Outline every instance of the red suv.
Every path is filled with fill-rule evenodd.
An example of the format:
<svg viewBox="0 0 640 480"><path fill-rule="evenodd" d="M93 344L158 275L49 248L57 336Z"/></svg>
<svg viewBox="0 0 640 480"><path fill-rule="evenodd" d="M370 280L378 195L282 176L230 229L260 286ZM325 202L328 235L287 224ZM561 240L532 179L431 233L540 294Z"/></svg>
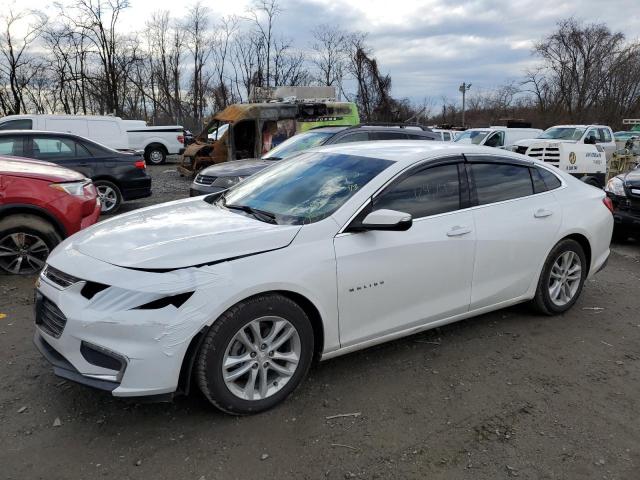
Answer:
<svg viewBox="0 0 640 480"><path fill-rule="evenodd" d="M96 222L100 213L100 205L95 187L89 180L79 173L50 163L0 156L0 271L16 274L30 274L39 271L44 265L49 252L64 238Z"/></svg>

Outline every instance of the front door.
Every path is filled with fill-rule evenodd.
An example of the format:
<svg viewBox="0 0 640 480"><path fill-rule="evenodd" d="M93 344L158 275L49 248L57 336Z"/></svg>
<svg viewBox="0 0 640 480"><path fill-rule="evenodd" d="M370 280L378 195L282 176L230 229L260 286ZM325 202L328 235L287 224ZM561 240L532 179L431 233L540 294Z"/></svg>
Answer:
<svg viewBox="0 0 640 480"><path fill-rule="evenodd" d="M417 169L401 176L373 198L372 203L366 210L390 209L410 213L414 219L412 227L406 231L371 231L339 234L334 240L337 264L338 303L340 324L340 338L342 347L359 343L385 334L404 330L468 311L470 297L475 245L475 236L472 213L467 209L468 191L463 165L457 158L448 163Z"/></svg>

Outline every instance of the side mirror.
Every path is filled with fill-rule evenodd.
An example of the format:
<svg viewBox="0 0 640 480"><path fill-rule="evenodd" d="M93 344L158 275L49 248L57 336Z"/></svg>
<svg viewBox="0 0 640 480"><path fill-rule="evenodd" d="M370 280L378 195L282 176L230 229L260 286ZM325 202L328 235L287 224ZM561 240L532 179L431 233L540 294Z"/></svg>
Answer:
<svg viewBox="0 0 640 480"><path fill-rule="evenodd" d="M585 144L591 144L595 145L596 143L596 138L592 136L585 138L584 143Z"/></svg>
<svg viewBox="0 0 640 480"><path fill-rule="evenodd" d="M361 227L364 230L407 231L412 225L412 218L410 214L393 210L381 209L370 213L362 220Z"/></svg>

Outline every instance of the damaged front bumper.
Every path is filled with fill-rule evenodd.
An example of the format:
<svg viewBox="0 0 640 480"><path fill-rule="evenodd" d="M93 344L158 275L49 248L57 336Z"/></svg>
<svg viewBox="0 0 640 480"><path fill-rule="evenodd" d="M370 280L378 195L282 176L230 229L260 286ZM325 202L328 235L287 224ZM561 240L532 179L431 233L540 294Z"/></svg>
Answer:
<svg viewBox="0 0 640 480"><path fill-rule="evenodd" d="M42 273L36 285L36 328L34 343L43 356L52 364L56 375L72 381L110 392L117 397L162 396L176 392L185 355L192 340L206 325L215 309L214 299L206 287L215 284L219 276L205 270L162 273L151 273L128 270L85 257L82 264L95 266L95 271L109 267L110 273L100 273L100 284L95 279L85 280L67 273L72 270L76 276L82 272L69 268L64 272L49 265Z"/></svg>

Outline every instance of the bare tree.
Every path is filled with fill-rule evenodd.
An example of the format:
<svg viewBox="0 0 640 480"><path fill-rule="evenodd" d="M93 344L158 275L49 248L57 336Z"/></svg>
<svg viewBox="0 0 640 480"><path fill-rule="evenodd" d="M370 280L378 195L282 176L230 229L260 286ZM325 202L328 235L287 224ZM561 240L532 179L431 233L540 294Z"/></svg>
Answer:
<svg viewBox="0 0 640 480"><path fill-rule="evenodd" d="M337 85L341 87L346 63L348 59L349 51L348 45L349 41L349 34L346 32L334 26L322 24L312 30L313 40L311 44L311 53L310 61L318 69L318 80L323 85L330 86Z"/></svg>
<svg viewBox="0 0 640 480"><path fill-rule="evenodd" d="M254 0L252 7L248 12L249 17L252 21L256 29L257 34L261 40L262 47L265 55L264 67L265 72L259 87L269 87L271 79L271 66L273 43L273 30L275 20L282 12L277 0Z"/></svg>
<svg viewBox="0 0 640 480"><path fill-rule="evenodd" d="M0 64L0 80L2 84L0 92L0 106L5 114L17 114L28 111L25 101L26 93L33 81L42 71L43 66L31 49L42 34L47 21L46 17L41 12L26 10L16 14L10 8L7 13L1 16L2 28L0 35L0 53L2 60Z"/></svg>
<svg viewBox="0 0 640 480"><path fill-rule="evenodd" d="M205 67L212 53L212 39L208 31L210 20L208 8L199 1L190 8L187 15L184 26L187 34L187 46L191 52L193 64L193 69L190 96L192 108L192 114L196 121L200 121L204 117L204 113L206 105L205 95L209 85L211 75L205 71Z"/></svg>

